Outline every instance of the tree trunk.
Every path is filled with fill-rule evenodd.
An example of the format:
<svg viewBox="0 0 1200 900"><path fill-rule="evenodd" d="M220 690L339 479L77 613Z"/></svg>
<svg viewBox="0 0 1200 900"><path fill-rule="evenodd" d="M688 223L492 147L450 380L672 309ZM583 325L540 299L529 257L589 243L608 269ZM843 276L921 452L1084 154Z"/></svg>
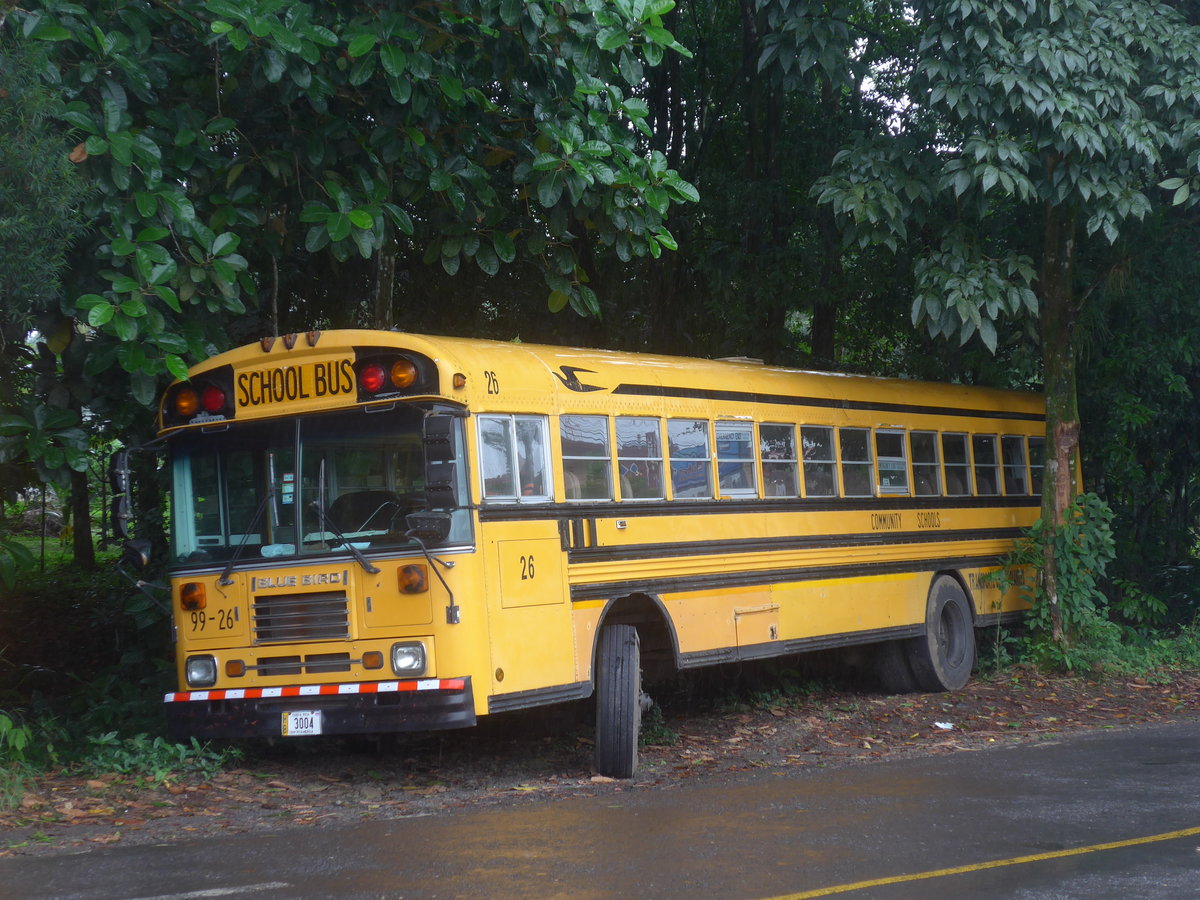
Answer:
<svg viewBox="0 0 1200 900"><path fill-rule="evenodd" d="M90 496L87 471L80 472L72 470L70 480L70 494L74 564L83 570L92 571L96 569L96 561L92 536L92 525L90 509Z"/></svg>
<svg viewBox="0 0 1200 900"><path fill-rule="evenodd" d="M1052 640L1061 645L1064 641L1057 566L1053 538L1057 526L1063 524L1074 495L1076 482L1074 470L1079 437L1074 341L1076 312L1073 294L1073 267L1075 244L1075 211L1060 206L1046 205L1043 259L1039 278L1045 393L1047 412L1046 433L1047 445L1042 500L1042 519L1048 526L1043 550L1044 558L1043 580L1050 609Z"/></svg>
<svg viewBox="0 0 1200 900"><path fill-rule="evenodd" d="M377 268L375 282L375 289L372 305L372 328L383 330L391 330L394 325L393 306L395 275L396 247L392 241L386 241L377 254Z"/></svg>

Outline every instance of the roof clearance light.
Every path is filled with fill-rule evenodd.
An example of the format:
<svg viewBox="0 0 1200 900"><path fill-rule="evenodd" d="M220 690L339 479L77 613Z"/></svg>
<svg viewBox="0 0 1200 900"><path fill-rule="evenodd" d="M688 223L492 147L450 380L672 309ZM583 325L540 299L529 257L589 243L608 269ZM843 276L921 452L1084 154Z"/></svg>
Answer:
<svg viewBox="0 0 1200 900"><path fill-rule="evenodd" d="M392 384L399 389L405 389L409 387L416 381L417 375L416 367L411 360L401 358L392 365L390 374Z"/></svg>
<svg viewBox="0 0 1200 900"><path fill-rule="evenodd" d="M174 400L175 412L179 415L185 417L189 417L197 413L200 407L200 399L199 395L195 389L189 386L185 386L176 393Z"/></svg>
<svg viewBox="0 0 1200 900"><path fill-rule="evenodd" d="M371 393L375 393L381 390L386 382L387 378L387 374L385 370L381 365L375 364L371 364L364 367L361 371L359 377L360 384L364 391Z"/></svg>
<svg viewBox="0 0 1200 900"><path fill-rule="evenodd" d="M226 397L225 392L220 388L211 384L205 386L201 393L201 405L206 412L211 413L216 413L220 411L225 407L226 401Z"/></svg>

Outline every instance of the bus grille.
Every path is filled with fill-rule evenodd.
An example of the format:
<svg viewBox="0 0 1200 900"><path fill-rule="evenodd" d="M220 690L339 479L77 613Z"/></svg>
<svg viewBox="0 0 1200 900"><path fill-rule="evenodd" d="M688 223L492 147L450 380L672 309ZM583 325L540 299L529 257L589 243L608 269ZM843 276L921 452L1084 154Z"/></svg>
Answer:
<svg viewBox="0 0 1200 900"><path fill-rule="evenodd" d="M349 637L349 623L347 598L345 592L321 592L308 594L255 596L253 611L254 639L256 643L287 643L291 642L345 639Z"/></svg>
<svg viewBox="0 0 1200 900"><path fill-rule="evenodd" d="M314 654L303 657L299 656L261 657L256 665L248 667L263 676L299 675L303 673L315 674L351 671L350 653L330 653L328 654Z"/></svg>

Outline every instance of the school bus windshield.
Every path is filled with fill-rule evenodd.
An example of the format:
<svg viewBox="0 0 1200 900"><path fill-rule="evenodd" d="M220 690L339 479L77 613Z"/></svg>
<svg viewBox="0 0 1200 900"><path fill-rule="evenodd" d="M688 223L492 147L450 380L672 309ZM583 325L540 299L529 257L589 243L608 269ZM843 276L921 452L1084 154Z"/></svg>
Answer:
<svg viewBox="0 0 1200 900"><path fill-rule="evenodd" d="M244 562L346 552L352 547L365 552L415 546L406 535L405 515L425 506L425 473L422 440L422 410L404 406L369 415L361 411L303 417L293 420L234 426L219 431L181 434L172 440L173 514L172 559L176 564L223 562L235 557ZM464 511L455 517L450 541L469 540L469 524Z"/></svg>

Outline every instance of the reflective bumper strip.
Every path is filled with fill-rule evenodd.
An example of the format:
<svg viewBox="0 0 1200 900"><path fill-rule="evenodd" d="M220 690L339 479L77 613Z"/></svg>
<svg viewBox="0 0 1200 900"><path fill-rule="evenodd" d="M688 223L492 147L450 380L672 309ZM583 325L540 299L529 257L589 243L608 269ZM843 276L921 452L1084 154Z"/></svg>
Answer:
<svg viewBox="0 0 1200 900"><path fill-rule="evenodd" d="M214 690L167 693L164 697L165 703L195 701L229 700L334 695L369 694L420 691L464 691L467 683L464 678L450 679L427 679L355 684L334 684L242 689Z"/></svg>

